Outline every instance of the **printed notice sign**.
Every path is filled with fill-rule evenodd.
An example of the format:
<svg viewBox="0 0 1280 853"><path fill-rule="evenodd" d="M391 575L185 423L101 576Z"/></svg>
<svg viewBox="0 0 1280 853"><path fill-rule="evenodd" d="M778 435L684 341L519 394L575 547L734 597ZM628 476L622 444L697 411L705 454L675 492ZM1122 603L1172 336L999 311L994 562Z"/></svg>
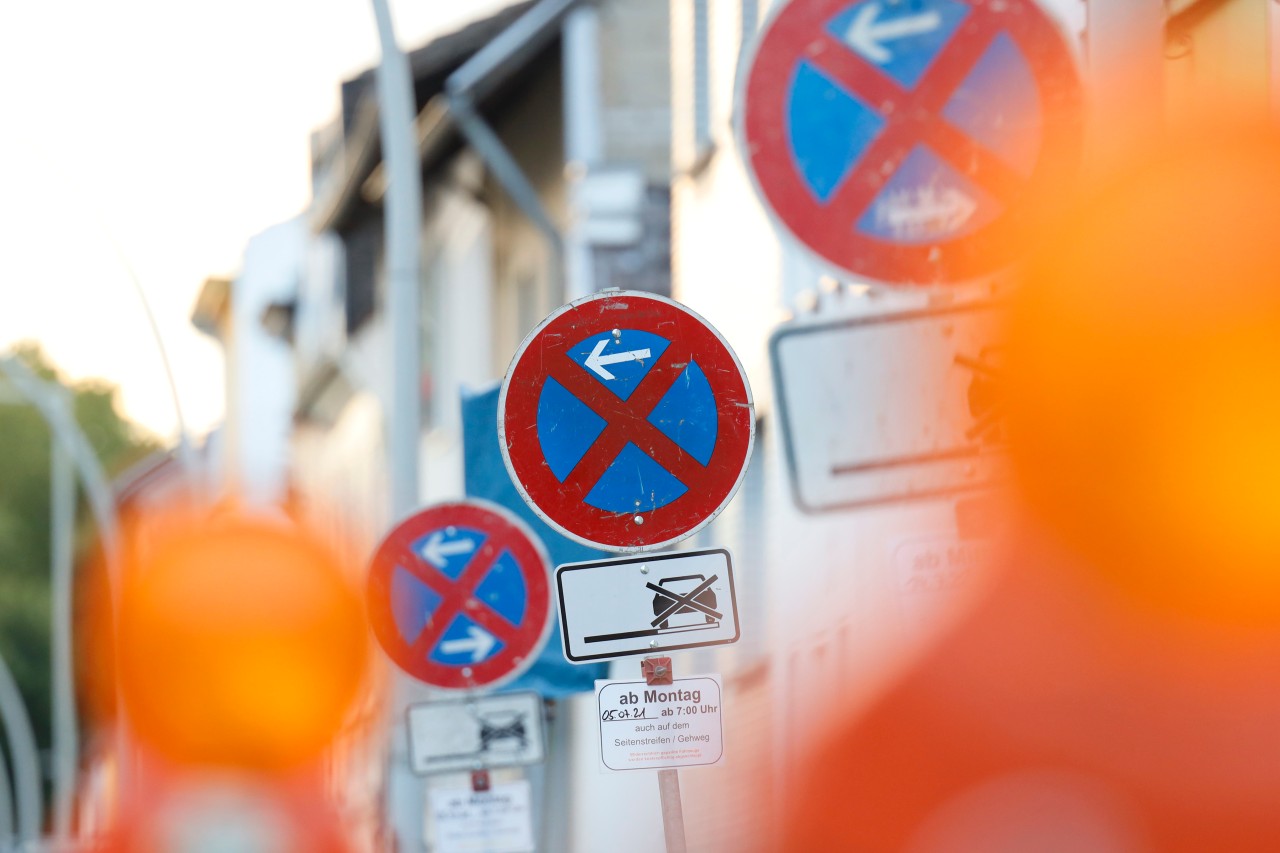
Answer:
<svg viewBox="0 0 1280 853"><path fill-rule="evenodd" d="M723 756L722 693L718 675L675 679L670 685L650 685L643 681L596 681L596 688L600 725L602 763L610 770L662 769L720 764Z"/></svg>
<svg viewBox="0 0 1280 853"><path fill-rule="evenodd" d="M434 828L432 849L441 853L532 853L535 848L533 839L530 785L526 779L510 783L494 784L489 791L476 792L467 787L434 788L430 792L430 811Z"/></svg>

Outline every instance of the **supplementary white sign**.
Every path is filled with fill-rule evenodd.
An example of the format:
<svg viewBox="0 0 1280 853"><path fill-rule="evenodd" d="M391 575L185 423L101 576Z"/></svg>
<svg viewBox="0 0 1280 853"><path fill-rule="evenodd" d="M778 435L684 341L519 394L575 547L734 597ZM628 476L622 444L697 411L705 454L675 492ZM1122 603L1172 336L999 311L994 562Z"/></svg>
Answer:
<svg viewBox="0 0 1280 853"><path fill-rule="evenodd" d="M514 782L494 784L488 792L474 792L469 787L431 789L429 796L431 816L428 833L433 839L432 850L438 853L532 853L535 849L533 838L530 787L527 779Z"/></svg>
<svg viewBox="0 0 1280 853"><path fill-rule="evenodd" d="M1002 429L998 387L1000 364L996 333L997 309L984 302L933 310L785 326L773 334L771 345L776 391L795 501L802 510L813 512L944 495L991 484L1001 470Z"/></svg>
<svg viewBox="0 0 1280 853"><path fill-rule="evenodd" d="M596 681L596 689L600 723L602 763L611 770L661 769L718 764L723 758L722 693L718 675L674 679L673 685L652 686L643 681Z"/></svg>
<svg viewBox="0 0 1280 853"><path fill-rule="evenodd" d="M722 549L565 564L556 568L556 579L565 656L569 661L578 663L737 642L740 637L730 553Z"/></svg>
<svg viewBox="0 0 1280 853"><path fill-rule="evenodd" d="M412 706L407 710L412 768L415 773L425 774L538 763L545 759L545 746L542 699L537 693L510 693L428 703Z"/></svg>

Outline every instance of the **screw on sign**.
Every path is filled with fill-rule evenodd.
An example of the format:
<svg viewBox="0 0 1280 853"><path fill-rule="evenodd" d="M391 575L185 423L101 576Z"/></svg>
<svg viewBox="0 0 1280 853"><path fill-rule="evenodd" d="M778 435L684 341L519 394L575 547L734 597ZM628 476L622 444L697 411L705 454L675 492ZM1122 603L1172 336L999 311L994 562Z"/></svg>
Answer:
<svg viewBox="0 0 1280 853"><path fill-rule="evenodd" d="M452 689L480 689L509 681L529 666L546 641L550 626L549 561L540 542L522 521L501 507L479 500L436 505L416 514L396 526L379 546L372 561L368 584L368 607L374 634L393 661L408 673L433 686Z"/></svg>
<svg viewBox="0 0 1280 853"><path fill-rule="evenodd" d="M646 293L609 291L580 299L554 312L524 340L505 378L499 398L498 427L503 458L518 490L538 515L575 541L618 552L633 552L665 546L691 535L715 517L734 495L745 473L754 438L754 407L744 371L724 339L697 314L669 299Z"/></svg>
<svg viewBox="0 0 1280 853"><path fill-rule="evenodd" d="M1030 0L794 0L781 6L763 30L738 90L738 133L748 170L766 207L791 234L825 262L848 274L894 283L925 284L967 281L999 270L1013 260L1021 237L1055 195L1054 186L1074 173L1082 142L1082 95L1075 59L1057 26Z"/></svg>

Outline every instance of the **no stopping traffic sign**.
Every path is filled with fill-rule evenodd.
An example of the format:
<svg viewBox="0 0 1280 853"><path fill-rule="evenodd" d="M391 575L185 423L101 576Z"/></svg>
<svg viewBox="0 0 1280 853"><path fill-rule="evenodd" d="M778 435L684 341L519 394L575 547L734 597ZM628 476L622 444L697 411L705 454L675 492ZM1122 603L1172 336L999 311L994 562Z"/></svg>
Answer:
<svg viewBox="0 0 1280 853"><path fill-rule="evenodd" d="M754 408L745 374L725 340L702 318L672 300L646 293L615 291L585 297L557 310L531 333L519 349L504 380L499 400L498 426L502 455L518 491L544 520L576 541L619 553L661 548L693 534L718 514L733 496L744 474L754 440Z"/></svg>
<svg viewBox="0 0 1280 853"><path fill-rule="evenodd" d="M506 682L527 669L545 643L550 627L549 561L540 542L519 518L496 504L474 500L432 506L399 523L380 544L371 563L368 584L368 610L375 635L392 660L405 671L428 684L451 689L482 689Z"/></svg>
<svg viewBox="0 0 1280 853"><path fill-rule="evenodd" d="M1072 52L1059 29L1032 0L794 0L782 4L764 28L740 82L735 112L744 161L765 207L799 242L832 266L852 275L905 284L956 283L998 271L1012 261L1035 214L1078 163L1083 133L1081 85Z"/></svg>

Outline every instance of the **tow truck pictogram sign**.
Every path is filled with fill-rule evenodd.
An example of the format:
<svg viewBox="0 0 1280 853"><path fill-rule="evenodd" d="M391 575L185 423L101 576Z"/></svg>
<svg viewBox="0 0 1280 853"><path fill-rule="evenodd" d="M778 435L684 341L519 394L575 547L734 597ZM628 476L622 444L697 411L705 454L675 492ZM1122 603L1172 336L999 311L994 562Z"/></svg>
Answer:
<svg viewBox="0 0 1280 853"><path fill-rule="evenodd" d="M566 564L555 569L565 656L575 664L736 642L740 637L731 557L727 550L715 549Z"/></svg>
<svg viewBox="0 0 1280 853"><path fill-rule="evenodd" d="M517 692L432 702L410 706L407 711L411 766L414 772L422 775L533 764L545 760L544 706L540 695L530 692Z"/></svg>

